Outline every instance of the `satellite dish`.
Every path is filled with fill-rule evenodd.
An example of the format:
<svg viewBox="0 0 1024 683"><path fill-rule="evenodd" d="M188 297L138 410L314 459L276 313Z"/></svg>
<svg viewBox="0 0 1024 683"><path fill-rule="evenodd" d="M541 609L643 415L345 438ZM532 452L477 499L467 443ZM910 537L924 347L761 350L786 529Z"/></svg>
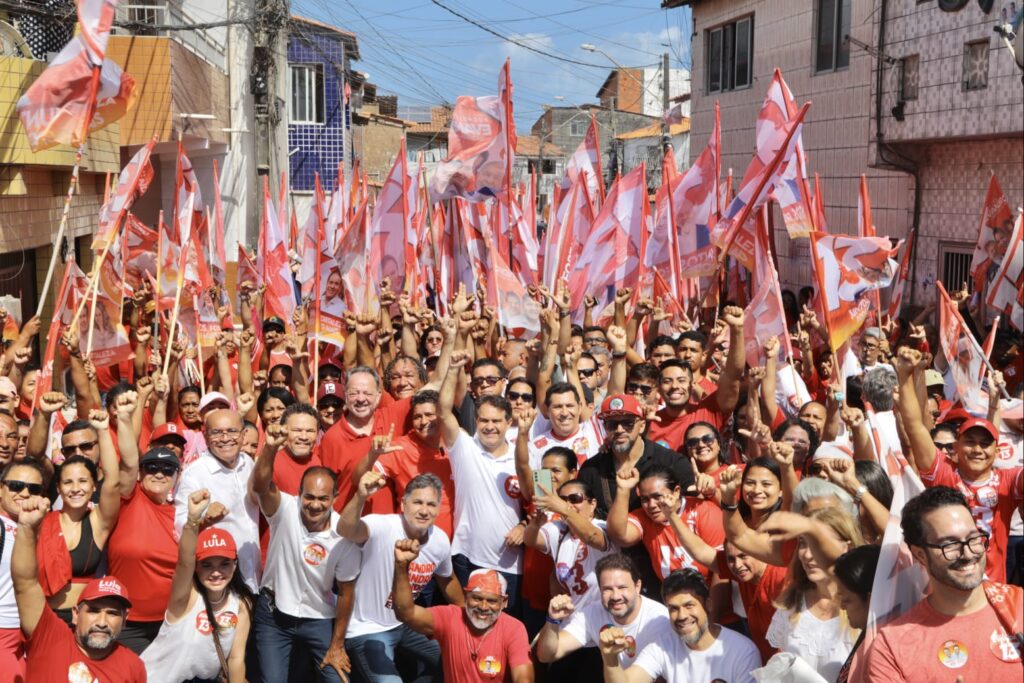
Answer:
<svg viewBox="0 0 1024 683"><path fill-rule="evenodd" d="M10 24L4 21L0 21L0 56L28 58L33 58L32 52L27 42L17 29Z"/></svg>

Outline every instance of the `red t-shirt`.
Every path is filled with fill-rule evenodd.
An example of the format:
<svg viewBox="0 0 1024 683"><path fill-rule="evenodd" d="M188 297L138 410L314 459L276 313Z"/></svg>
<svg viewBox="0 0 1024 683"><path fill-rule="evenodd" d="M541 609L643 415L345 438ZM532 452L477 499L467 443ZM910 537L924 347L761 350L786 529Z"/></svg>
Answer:
<svg viewBox="0 0 1024 683"><path fill-rule="evenodd" d="M314 447L310 456L302 461L293 458L286 449L279 450L274 460L273 481L279 490L290 495L298 497L303 473L310 467L323 465L318 448Z"/></svg>
<svg viewBox="0 0 1024 683"><path fill-rule="evenodd" d="M928 487L945 486L959 490L967 499L978 528L990 535L990 544L986 556L986 575L993 581L1005 584L1006 553L1011 520L1014 512L1024 496L1024 468L1001 469L993 468L988 479L978 482L966 482L958 471L937 449L931 470L920 472L922 482Z"/></svg>
<svg viewBox="0 0 1024 683"><path fill-rule="evenodd" d="M433 639L440 645L445 683L492 683L496 681L511 680L509 672L516 667L530 663L529 644L525 627L520 621L502 612L490 630L480 636L473 633L465 619L463 606L445 605L430 608L434 629Z"/></svg>
<svg viewBox="0 0 1024 683"><path fill-rule="evenodd" d="M716 556L715 572L721 577L728 579L737 585L747 618L750 637L759 650L763 661L766 661L777 652L767 641L766 633L776 610L772 603L780 593L784 585L788 568L771 565L767 565L760 579L748 582L741 582L731 573L724 551L719 551Z"/></svg>
<svg viewBox="0 0 1024 683"><path fill-rule="evenodd" d="M100 660L92 660L82 652L71 629L57 617L49 606L45 607L31 638L27 642L27 672L26 683L52 683L62 681L87 681L91 683L143 683L147 680L146 671L141 659L125 646L117 643L110 655Z"/></svg>
<svg viewBox="0 0 1024 683"><path fill-rule="evenodd" d="M452 504L455 494L450 462L446 454L439 448L431 448L412 435L406 435L395 440L394 444L403 450L383 454L375 464L375 470L387 477L387 485L391 490L395 503L394 512L398 512L397 502L401 500L407 485L417 475L423 473L432 473L442 481L442 497L435 525L440 528L451 538L453 530L453 515Z"/></svg>
<svg viewBox="0 0 1024 683"><path fill-rule="evenodd" d="M663 524L651 521L642 508L629 513L629 522L639 528L643 535L643 543L651 559L652 567L661 579L665 579L673 570L691 567L700 571L706 578L710 570L697 562L685 549L669 523ZM725 541L721 510L713 502L692 498L684 498L685 506L680 514L684 523L707 544L713 548L720 549Z"/></svg>
<svg viewBox="0 0 1024 683"><path fill-rule="evenodd" d="M683 413L673 417L667 407L656 413L661 422L652 421L648 423L648 429L647 438L682 454L685 433L689 426L697 422L706 422L714 426L720 432L726 422L718 407L716 398L713 394L703 399L697 404L690 404Z"/></svg>
<svg viewBox="0 0 1024 683"><path fill-rule="evenodd" d="M123 498L117 524L108 542L109 571L125 584L132 599L130 616L133 621L162 622L169 599L173 576L178 557L178 545L174 532L174 504L157 505L136 485L130 497Z"/></svg>
<svg viewBox="0 0 1024 683"><path fill-rule="evenodd" d="M873 681L911 681L923 683L948 683L962 677L964 681L987 681L991 682L1020 681L1022 672L1021 652L1012 644L990 603L972 614L952 617L936 612L925 599L882 628L874 642L867 661L867 679ZM1023 602L1019 602L1013 609L1018 625L1022 622Z"/></svg>

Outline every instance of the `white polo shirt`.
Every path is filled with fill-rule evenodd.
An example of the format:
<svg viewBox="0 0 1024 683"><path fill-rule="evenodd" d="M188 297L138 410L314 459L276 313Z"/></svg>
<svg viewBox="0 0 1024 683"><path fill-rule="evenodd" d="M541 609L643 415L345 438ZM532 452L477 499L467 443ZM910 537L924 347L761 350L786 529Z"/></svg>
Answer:
<svg viewBox="0 0 1024 683"><path fill-rule="evenodd" d="M728 683L756 683L750 672L761 667L760 654L751 640L740 634L723 627L713 645L705 651L691 650L670 626L653 642L643 647L633 665L645 671L653 679L662 678L668 683L687 683L691 681L724 681Z"/></svg>
<svg viewBox="0 0 1024 683"><path fill-rule="evenodd" d="M531 466L535 463L540 463L544 455L550 448L557 447L570 448L577 456L579 465L598 453L604 441L604 431L593 417L580 423L576 431L563 439L553 433L550 424L545 430L538 432L530 442L530 458Z"/></svg>
<svg viewBox="0 0 1024 683"><path fill-rule="evenodd" d="M261 561L258 524L259 510L257 503L248 494L248 482L254 467L253 460L241 452L234 469L230 469L207 451L183 471L175 497L175 531L179 536L187 519L189 495L203 488L210 490L211 502L220 502L230 513L215 526L223 529L231 534L236 544L238 556L238 568L246 583L253 592L258 592L261 569Z"/></svg>
<svg viewBox="0 0 1024 683"><path fill-rule="evenodd" d="M397 627L401 624L393 612L392 591L395 564L394 549L396 541L407 538L401 514L377 515L365 515L362 520L368 527L369 537L362 547L362 560L355 588L355 601L346 636L350 638L387 631ZM435 574L442 577L450 577L452 573L450 540L444 531L434 526L430 530L426 544L421 544L419 555L409 566L409 579L414 599Z"/></svg>
<svg viewBox="0 0 1024 683"><path fill-rule="evenodd" d="M478 439L461 431L455 443L448 451L455 486L454 533L451 553L465 555L473 565L515 574L522 574L522 553L519 547L506 547L505 536L520 520L520 484L516 475L514 449L508 448L504 456L495 458L483 448Z"/></svg>
<svg viewBox="0 0 1024 683"><path fill-rule="evenodd" d="M361 559L360 548L341 537L336 530L339 515L332 511L328 527L324 531L310 532L302 521L298 497L281 492L279 506L274 515L268 517L270 537L262 585L273 592L276 610L290 616L313 619L333 619L335 615L336 596L333 590L336 581L351 581L358 575Z"/></svg>
<svg viewBox="0 0 1024 683"><path fill-rule="evenodd" d="M570 635L584 647L598 647L601 631L608 627L614 626L622 629L626 637L627 647L619 656L621 666L626 669L633 663L638 653L657 638L660 633L667 631L672 633L672 628L666 607L660 603L640 595L637 616L629 625L618 625L599 600L594 601L575 611L561 629Z"/></svg>

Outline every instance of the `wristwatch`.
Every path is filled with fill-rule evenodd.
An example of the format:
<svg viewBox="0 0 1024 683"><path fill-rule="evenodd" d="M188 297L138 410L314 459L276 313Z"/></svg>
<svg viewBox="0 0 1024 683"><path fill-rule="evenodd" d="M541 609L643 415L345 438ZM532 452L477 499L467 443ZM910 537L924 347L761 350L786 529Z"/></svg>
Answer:
<svg viewBox="0 0 1024 683"><path fill-rule="evenodd" d="M865 485L861 484L857 489L854 494L853 499L855 504L859 505L863 498L864 494L868 492L868 489Z"/></svg>

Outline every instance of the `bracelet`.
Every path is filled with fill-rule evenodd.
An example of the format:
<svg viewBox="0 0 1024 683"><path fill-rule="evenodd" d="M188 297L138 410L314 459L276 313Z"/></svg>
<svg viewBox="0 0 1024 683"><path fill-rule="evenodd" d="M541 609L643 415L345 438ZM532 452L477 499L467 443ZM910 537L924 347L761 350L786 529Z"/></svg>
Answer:
<svg viewBox="0 0 1024 683"><path fill-rule="evenodd" d="M734 512L732 511L737 511L739 507L737 503L729 504L722 502L720 506L722 510L727 511Z"/></svg>
<svg viewBox="0 0 1024 683"><path fill-rule="evenodd" d="M558 626L562 625L562 620L553 619L553 618L546 614L545 617L545 623L552 624Z"/></svg>
<svg viewBox="0 0 1024 683"><path fill-rule="evenodd" d="M860 505L864 495L868 492L868 488L865 485L861 484L856 491L854 495L853 500L855 504Z"/></svg>
<svg viewBox="0 0 1024 683"><path fill-rule="evenodd" d="M611 354L612 358L622 358L626 357L627 353L628 352L616 353L614 352Z"/></svg>
<svg viewBox="0 0 1024 683"><path fill-rule="evenodd" d="M185 525L197 531L198 531L202 523L202 519L194 520L189 519Z"/></svg>

